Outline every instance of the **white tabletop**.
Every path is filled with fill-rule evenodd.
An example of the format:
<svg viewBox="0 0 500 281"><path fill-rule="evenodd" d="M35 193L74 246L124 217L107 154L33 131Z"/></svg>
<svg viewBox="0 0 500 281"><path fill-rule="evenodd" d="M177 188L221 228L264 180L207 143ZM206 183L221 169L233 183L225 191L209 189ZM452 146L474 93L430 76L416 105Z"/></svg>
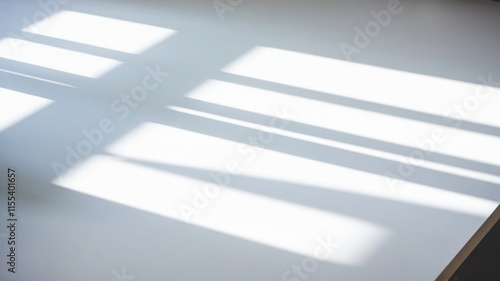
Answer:
<svg viewBox="0 0 500 281"><path fill-rule="evenodd" d="M9 273L8 268L7 200L1 200L0 275L1 280L236 280L433 281L492 212L500 202L500 35L500 5L487 1L301 1L297 0L129 1L52 0L46 3L2 3L0 25L0 171L2 199L7 194L8 168L16 172L16 274Z"/></svg>

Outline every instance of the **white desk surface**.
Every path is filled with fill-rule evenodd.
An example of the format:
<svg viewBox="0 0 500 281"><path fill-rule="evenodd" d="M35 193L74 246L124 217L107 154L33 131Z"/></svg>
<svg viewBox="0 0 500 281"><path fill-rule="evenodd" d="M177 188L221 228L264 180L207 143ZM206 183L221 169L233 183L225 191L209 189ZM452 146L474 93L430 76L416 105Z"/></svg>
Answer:
<svg viewBox="0 0 500 281"><path fill-rule="evenodd" d="M46 5L11 1L0 4L0 165L1 195L0 280L149 280L258 280L419 281L435 279L500 202L500 35L500 5L487 1L319 1L280 0L270 1L131 1L63 0ZM8 273L6 219L7 168L16 169L17 185L16 274ZM68 170L56 176L63 164Z"/></svg>

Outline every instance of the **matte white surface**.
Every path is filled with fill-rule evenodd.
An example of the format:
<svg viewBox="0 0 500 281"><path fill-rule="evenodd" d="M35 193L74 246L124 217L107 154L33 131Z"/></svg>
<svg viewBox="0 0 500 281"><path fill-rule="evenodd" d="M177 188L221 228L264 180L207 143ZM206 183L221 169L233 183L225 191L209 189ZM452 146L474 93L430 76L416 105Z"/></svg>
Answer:
<svg viewBox="0 0 500 281"><path fill-rule="evenodd" d="M402 9L360 52L347 60L340 47L343 42L354 45L355 29L374 20L370 12L386 9L388 1L298 1L230 1L234 6L219 18L212 1L103 1L75 0L50 6L47 20L33 23L33 18L48 11L35 1L0 3L0 192L5 193L5 171L8 166L18 169L18 266L16 275L6 272L5 253L7 246L0 234L0 280L118 280L116 274L124 270L136 280L262 280L409 281L434 280L500 202L500 12L500 5L487 1L400 1ZM98 128L109 118L114 129L59 177L53 170L54 162L66 165L68 148L76 150L86 138L84 133ZM156 85L138 102L118 112L116 105L125 106L123 98L146 81ZM438 134L442 141L421 151L419 144ZM187 220L183 208L207 204ZM158 81L150 73L157 68L169 74ZM326 255L318 255L327 240L330 246ZM307 272L309 257L318 266ZM456 104L466 108L462 115L456 113ZM0 211L3 234L6 211ZM237 172L229 174L224 171L235 164ZM301 268L303 275L293 274L294 265ZM410 155L424 155L424 159L410 159ZM478 100L477 93L490 93ZM2 198L0 210L7 209ZM207 200L198 199L203 191Z"/></svg>

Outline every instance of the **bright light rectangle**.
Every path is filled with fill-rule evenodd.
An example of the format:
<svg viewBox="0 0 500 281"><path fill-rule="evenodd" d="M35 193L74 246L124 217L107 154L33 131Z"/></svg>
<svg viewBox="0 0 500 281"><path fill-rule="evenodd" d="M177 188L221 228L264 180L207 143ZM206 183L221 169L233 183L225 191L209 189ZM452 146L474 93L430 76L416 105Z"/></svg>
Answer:
<svg viewBox="0 0 500 281"><path fill-rule="evenodd" d="M433 114L440 116L444 114L446 110L451 109L455 102L460 102L468 96L474 94L478 87L481 87L481 82L478 77L477 83L471 83L419 74L341 60L309 54L274 48L259 46L252 49L223 68L222 71L237 75L309 90L338 95L384 105L389 105L406 109ZM471 121L489 124L492 120L479 116L470 116ZM500 94L500 88L489 87L496 92ZM484 73L484 77L488 77L488 73ZM498 99L492 96L491 100ZM493 80L498 80L496 75ZM497 120L496 125L500 125Z"/></svg>
<svg viewBox="0 0 500 281"><path fill-rule="evenodd" d="M384 150L378 151L376 144L381 145L381 140L388 145L395 144L393 151L398 151L397 146L401 145L410 148L420 149L419 144L432 137L434 131L441 131L445 140L436 146L436 152L500 166L500 158L491 153L490 148L497 146L498 141L497 137L464 130L455 130L447 127L411 119L402 118L376 112L295 96L280 92L258 88L226 81L212 80L207 80L187 94L188 97L201 102L197 104L198 111L202 112L206 106L210 109L209 105L226 107L228 113L219 108L211 109L210 114L224 117L229 113L234 115L235 122L240 122L236 110L241 110L243 115L247 112L256 113L255 120L262 120L258 115L264 115L271 119L275 111L286 111L288 120L302 123L307 126L290 125L284 129L289 130L304 128L311 132L318 132L319 136L311 135L294 136L300 139L316 141L324 138L320 142L336 142L335 146L344 149L352 146L358 152L386 158ZM401 157L408 158L411 149L401 155L396 153L396 162L401 161ZM372 150L375 154L367 151L366 149ZM394 155L389 157L393 159Z"/></svg>
<svg viewBox="0 0 500 281"><path fill-rule="evenodd" d="M42 28L38 28L36 34L85 44L133 54L138 54L171 36L177 32L170 29L128 21L94 15L72 11L62 11L49 18ZM30 31L32 27L26 27L23 31Z"/></svg>
<svg viewBox="0 0 500 281"><path fill-rule="evenodd" d="M0 132L8 128L45 107L53 103L53 101L43 98L36 96L26 94L19 92L6 89L0 88Z"/></svg>
<svg viewBox="0 0 500 281"><path fill-rule="evenodd" d="M47 45L37 43L19 39L15 39L23 46L22 52L16 52L16 50L10 48L10 42L11 38L6 38L0 41L0 57L19 62L38 66L90 78L97 78L118 66L122 63L116 60L89 54Z"/></svg>
<svg viewBox="0 0 500 281"><path fill-rule="evenodd" d="M339 249L326 258L332 262L348 265L358 265L370 257L390 235L389 231L383 227L370 222L305 206L233 189L226 189L196 218L191 219L192 224L273 247L307 256L313 256L318 236L333 234L339 245ZM188 204L195 195L194 188L200 188L207 183L187 177L183 177L145 165L137 165L109 156L97 155L89 158L68 173L57 179L54 183L72 190L178 220L185 221L180 208L184 204Z"/></svg>

